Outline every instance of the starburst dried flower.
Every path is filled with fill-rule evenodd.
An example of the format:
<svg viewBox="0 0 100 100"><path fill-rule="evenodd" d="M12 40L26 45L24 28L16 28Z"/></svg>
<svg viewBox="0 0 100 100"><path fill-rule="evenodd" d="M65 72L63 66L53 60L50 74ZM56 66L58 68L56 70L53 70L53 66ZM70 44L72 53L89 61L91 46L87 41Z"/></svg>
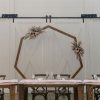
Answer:
<svg viewBox="0 0 100 100"><path fill-rule="evenodd" d="M36 26L32 27L29 31L30 32L26 34L24 38L27 39L27 38L31 39L35 37L44 31L43 30L41 27L34 27Z"/></svg>
<svg viewBox="0 0 100 100"><path fill-rule="evenodd" d="M81 46L82 42L81 44L81 41L77 42L78 41L74 41L72 44L72 49L75 53L78 59L80 57L78 56L83 56L84 52L84 50Z"/></svg>

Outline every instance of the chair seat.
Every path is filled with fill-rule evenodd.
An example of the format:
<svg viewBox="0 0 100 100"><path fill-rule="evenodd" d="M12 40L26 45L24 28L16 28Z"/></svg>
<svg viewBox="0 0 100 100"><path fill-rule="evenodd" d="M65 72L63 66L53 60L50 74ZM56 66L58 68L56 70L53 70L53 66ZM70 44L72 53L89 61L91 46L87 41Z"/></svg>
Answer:
<svg viewBox="0 0 100 100"><path fill-rule="evenodd" d="M39 90L37 91L32 91L31 94L46 94L49 93L45 90L46 91Z"/></svg>
<svg viewBox="0 0 100 100"><path fill-rule="evenodd" d="M56 93L64 95L62 94L66 95L64 94L71 94L70 90L69 92L67 91L59 91L61 92L57 91L56 92Z"/></svg>

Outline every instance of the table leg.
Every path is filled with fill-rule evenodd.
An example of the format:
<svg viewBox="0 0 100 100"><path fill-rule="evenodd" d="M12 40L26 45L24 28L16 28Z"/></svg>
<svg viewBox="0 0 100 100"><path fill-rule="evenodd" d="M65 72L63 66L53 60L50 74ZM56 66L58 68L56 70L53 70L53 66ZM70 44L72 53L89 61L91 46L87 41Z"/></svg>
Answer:
<svg viewBox="0 0 100 100"><path fill-rule="evenodd" d="M15 100L16 95L15 92L15 85L11 85L9 89L10 89L10 100Z"/></svg>
<svg viewBox="0 0 100 100"><path fill-rule="evenodd" d="M74 100L78 100L78 91L77 87L74 87Z"/></svg>
<svg viewBox="0 0 100 100"><path fill-rule="evenodd" d="M25 86L22 85L18 86L18 100L24 100L24 87Z"/></svg>
<svg viewBox="0 0 100 100"><path fill-rule="evenodd" d="M78 100L84 100L84 86L83 85L79 85L78 88Z"/></svg>
<svg viewBox="0 0 100 100"><path fill-rule="evenodd" d="M82 85L77 86L79 87L74 87L74 100L84 100L84 86Z"/></svg>
<svg viewBox="0 0 100 100"><path fill-rule="evenodd" d="M24 89L24 100L28 100L28 88L26 86Z"/></svg>
<svg viewBox="0 0 100 100"><path fill-rule="evenodd" d="M93 100L93 86L89 85L87 85L86 88L87 100Z"/></svg>

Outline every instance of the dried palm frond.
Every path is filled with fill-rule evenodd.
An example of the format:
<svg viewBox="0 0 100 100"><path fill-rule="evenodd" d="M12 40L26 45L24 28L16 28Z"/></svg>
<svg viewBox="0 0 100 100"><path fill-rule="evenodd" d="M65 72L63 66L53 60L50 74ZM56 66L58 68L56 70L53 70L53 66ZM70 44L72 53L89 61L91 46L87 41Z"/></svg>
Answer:
<svg viewBox="0 0 100 100"><path fill-rule="evenodd" d="M81 41L77 42L78 41L74 41L72 44L72 49L75 53L78 59L80 54L80 56L83 56L84 52L84 50L81 46L82 42L81 44Z"/></svg>
<svg viewBox="0 0 100 100"><path fill-rule="evenodd" d="M44 31L43 30L43 29L39 27L35 27L35 26L31 28L29 32L29 33L26 34L24 38L27 39L27 38L31 39L35 37Z"/></svg>

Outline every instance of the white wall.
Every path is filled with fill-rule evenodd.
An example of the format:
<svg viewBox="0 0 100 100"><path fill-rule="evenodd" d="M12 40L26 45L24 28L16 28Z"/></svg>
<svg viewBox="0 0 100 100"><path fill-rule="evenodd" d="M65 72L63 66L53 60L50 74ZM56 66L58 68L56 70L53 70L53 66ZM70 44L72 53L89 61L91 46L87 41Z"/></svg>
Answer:
<svg viewBox="0 0 100 100"><path fill-rule="evenodd" d="M48 23L46 24L45 21L46 20L32 20L16 19L14 24L12 21L12 19L0 19L0 44L0 74L6 74L7 76L7 78L18 78L18 77L15 72L16 72L14 68L14 63L18 47L20 37L23 36L34 23L38 23L38 25L44 25L44 26L48 24L52 25L59 28L64 31L67 32L73 33L78 39L82 41L85 52L83 59L84 67L77 77L78 78L82 79L85 78L91 78L91 74L93 74L100 73L99 70L100 60L99 62L100 56L100 52L99 54L100 49L99 42L100 36L99 31L100 33L100 27L99 29L100 23L100 19L88 19L83 23L81 19L74 19L67 20L69 19L63 20L52 20L52 24ZM81 13L97 13L99 17L100 15L100 8L99 3L100 5L100 0L0 0L0 13L16 13L20 16L45 16L47 13L47 15L58 16L80 16Z"/></svg>

